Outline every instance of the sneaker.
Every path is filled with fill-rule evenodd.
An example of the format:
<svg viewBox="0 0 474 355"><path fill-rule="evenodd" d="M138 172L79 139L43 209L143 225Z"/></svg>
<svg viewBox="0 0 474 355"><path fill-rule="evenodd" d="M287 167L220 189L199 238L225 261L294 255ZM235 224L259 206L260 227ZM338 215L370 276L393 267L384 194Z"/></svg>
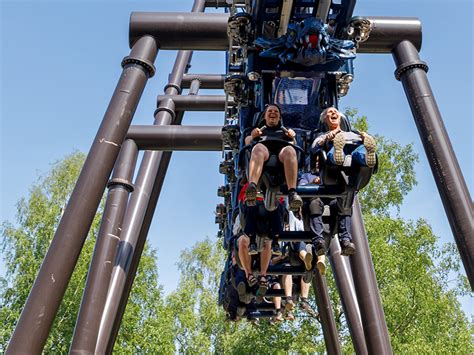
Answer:
<svg viewBox="0 0 474 355"><path fill-rule="evenodd" d="M355 254L356 249L354 243L353 243L348 239L344 239L340 241L341 249L341 255L344 256L349 256Z"/></svg>
<svg viewBox="0 0 474 355"><path fill-rule="evenodd" d="M257 255L258 253L258 251L256 243L250 243L249 248L248 254L252 256L253 255Z"/></svg>
<svg viewBox="0 0 474 355"><path fill-rule="evenodd" d="M256 205L257 193L257 185L254 183L249 183L245 192L245 194L246 202L247 206L254 206Z"/></svg>
<svg viewBox="0 0 474 355"><path fill-rule="evenodd" d="M322 276L325 275L326 267L326 259L325 255L319 255L318 258L316 266L319 272Z"/></svg>
<svg viewBox="0 0 474 355"><path fill-rule="evenodd" d="M244 281L240 281L237 286L237 290L240 302L245 303L243 304L248 304L250 303L253 295L247 292L247 288Z"/></svg>
<svg viewBox="0 0 474 355"><path fill-rule="evenodd" d="M307 253L306 254L304 258L304 262L306 270L308 271L312 269L312 262L313 260L312 249L311 245L307 245L306 248Z"/></svg>
<svg viewBox="0 0 474 355"><path fill-rule="evenodd" d="M288 198L289 207L290 211L297 211L302 207L303 203L303 201L301 197L294 191L293 191L289 193Z"/></svg>
<svg viewBox="0 0 474 355"><path fill-rule="evenodd" d="M344 134L345 133L341 132L335 136L333 141L334 151L334 156L335 164L338 165L343 165L345 157L344 153L345 139Z"/></svg>
<svg viewBox="0 0 474 355"><path fill-rule="evenodd" d="M363 143L365 147L367 152L365 157L366 161L366 165L371 168L375 166L376 162L376 156L375 152L376 148L376 144L375 140L372 136L368 135L367 134L364 138L364 143Z"/></svg>
<svg viewBox="0 0 474 355"><path fill-rule="evenodd" d="M326 243L324 239L325 238L315 238L313 241L313 245L315 249L316 253L317 256L324 255L326 252Z"/></svg>
<svg viewBox="0 0 474 355"><path fill-rule="evenodd" d="M282 255L282 251L280 246L278 242L276 242L272 244L272 254L276 256L280 256Z"/></svg>

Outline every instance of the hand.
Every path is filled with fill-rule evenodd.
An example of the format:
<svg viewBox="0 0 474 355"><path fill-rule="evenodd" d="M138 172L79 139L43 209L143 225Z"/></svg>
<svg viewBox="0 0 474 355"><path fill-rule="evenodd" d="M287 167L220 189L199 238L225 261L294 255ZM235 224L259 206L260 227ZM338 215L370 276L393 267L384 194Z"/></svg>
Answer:
<svg viewBox="0 0 474 355"><path fill-rule="evenodd" d="M314 178L313 183L319 185L321 182L321 180L319 176L318 176Z"/></svg>
<svg viewBox="0 0 474 355"><path fill-rule="evenodd" d="M254 140L259 137L262 136L262 130L258 128L256 128L252 130L251 135L252 139L254 139Z"/></svg>
<svg viewBox="0 0 474 355"><path fill-rule="evenodd" d="M336 129L331 131L326 134L327 140L333 140L337 133L338 133L342 130L339 128Z"/></svg>
<svg viewBox="0 0 474 355"><path fill-rule="evenodd" d="M291 129L289 129L286 131L286 135L290 138L294 138L296 135L295 131Z"/></svg>

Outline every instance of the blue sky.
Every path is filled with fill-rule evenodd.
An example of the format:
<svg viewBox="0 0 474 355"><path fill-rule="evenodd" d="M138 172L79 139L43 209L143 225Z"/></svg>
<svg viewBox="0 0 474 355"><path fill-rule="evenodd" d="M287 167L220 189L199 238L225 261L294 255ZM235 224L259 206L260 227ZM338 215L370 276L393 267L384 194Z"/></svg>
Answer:
<svg viewBox="0 0 474 355"><path fill-rule="evenodd" d="M1 124L0 220L14 220L17 202L42 173L47 172L51 163L76 150L87 152L100 123L121 72L120 62L128 53L128 27L130 11L190 11L193 2L184 0L166 1L9 1L1 0L1 86L0 90ZM447 2L439 0L368 1L358 0L354 15L401 16L420 17L423 25L423 44L420 56L430 67L428 76L463 173L472 195L473 183L473 24L473 2L469 0ZM224 181L217 170L221 155L215 152L197 153L178 152L173 155L149 236L150 243L157 249L160 280L167 293L176 287L178 276L176 264L181 250L208 236L212 238L217 232L213 211L219 200L215 189ZM443 242L452 241L453 237L400 82L395 81L393 73L395 68L391 55L358 55L355 64L355 78L348 95L340 103L341 107L355 107L369 118L371 131L403 144L413 143L420 156L416 169L419 184L407 197L400 213L403 218L425 218ZM157 74L148 83L134 118L134 124L152 124L157 95L161 94L177 53L161 51L156 62ZM216 52L195 52L190 73L224 73L224 54ZM186 113L183 124L215 125L223 123L223 113ZM473 300L463 299L463 306L468 312L474 309Z"/></svg>

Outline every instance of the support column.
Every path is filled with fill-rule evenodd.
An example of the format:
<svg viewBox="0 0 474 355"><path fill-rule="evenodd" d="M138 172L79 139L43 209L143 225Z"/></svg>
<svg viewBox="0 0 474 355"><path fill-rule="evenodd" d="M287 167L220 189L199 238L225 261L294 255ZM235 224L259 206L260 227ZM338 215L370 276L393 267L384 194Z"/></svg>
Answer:
<svg viewBox="0 0 474 355"><path fill-rule="evenodd" d="M100 353L111 352L113 347L114 338L118 329L122 314L118 314L125 309L124 298L128 300L128 294L124 297L124 292L127 287L132 288L128 280L133 281L135 275L131 275L130 271L137 272L131 269L135 262L138 267L138 264L141 254L142 242L144 246L147 235L141 233L146 213L150 204L150 198L156 186L156 182L164 152L146 151L139 169L135 185L136 189L130 200L124 219L122 235L111 280L97 340L96 352ZM192 51L179 51L168 83L165 88L165 95L178 95L181 90L180 86L183 75L187 69L192 55ZM169 125L177 118L173 101L167 99L161 101L159 106L155 112L155 125ZM204 0L196 0L192 12L202 12L204 8ZM168 160L165 169L162 169L163 179L167 169ZM140 236L144 236L144 240L139 240ZM139 250L140 255L135 256ZM158 190L161 191L161 185Z"/></svg>
<svg viewBox="0 0 474 355"><path fill-rule="evenodd" d="M387 355L392 353L391 345L381 300L378 288L373 264L358 198L356 197L354 201L351 228L352 237L357 249L356 253L349 257L351 265L352 273L364 331L368 352L371 354Z"/></svg>
<svg viewBox="0 0 474 355"><path fill-rule="evenodd" d="M350 271L350 266L347 258L341 257L341 249L337 236L331 239L329 253L330 251L330 259L331 266L342 304L356 354L368 354L367 347L365 340L357 299Z"/></svg>
<svg viewBox="0 0 474 355"><path fill-rule="evenodd" d="M29 354L42 352L56 314L73 271L104 191L110 174L148 78L153 76L155 70L153 64L159 51L154 37L144 36L135 43L129 56L122 61L123 71L79 177L33 286L7 349L7 353L22 353Z"/></svg>
<svg viewBox="0 0 474 355"><path fill-rule="evenodd" d="M332 309L329 295L325 277L318 272L313 272L313 278L312 282L317 304L324 336L326 348L329 355L338 354L342 354L340 346L340 342L337 329L333 311Z"/></svg>
<svg viewBox="0 0 474 355"><path fill-rule="evenodd" d="M70 350L70 354L92 354L95 350L99 326L106 297L120 235L122 223L129 195L133 190L132 180L138 153L138 148L133 140L127 139L122 146L112 177L108 184L109 190L95 247L90 266L77 321Z"/></svg>
<svg viewBox="0 0 474 355"><path fill-rule="evenodd" d="M426 75L429 66L420 60L418 53L414 45L408 41L403 41L394 47L392 54L397 68L395 72L396 79L401 81L411 109L426 154L459 252L472 289L474 290L474 209L471 197L453 149Z"/></svg>

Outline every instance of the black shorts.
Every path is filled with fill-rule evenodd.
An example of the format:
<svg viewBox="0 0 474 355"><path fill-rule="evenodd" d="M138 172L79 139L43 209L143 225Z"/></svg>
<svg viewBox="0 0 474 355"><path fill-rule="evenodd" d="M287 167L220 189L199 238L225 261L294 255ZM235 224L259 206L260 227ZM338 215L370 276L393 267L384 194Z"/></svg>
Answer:
<svg viewBox="0 0 474 355"><path fill-rule="evenodd" d="M271 211L266 211L263 201L257 201L256 206L248 206L245 204L241 204L241 212L243 213L245 220L245 226L243 227L244 233L250 237L268 235L269 238L273 239L281 234L283 230L285 210L282 204L278 204L277 210Z"/></svg>

